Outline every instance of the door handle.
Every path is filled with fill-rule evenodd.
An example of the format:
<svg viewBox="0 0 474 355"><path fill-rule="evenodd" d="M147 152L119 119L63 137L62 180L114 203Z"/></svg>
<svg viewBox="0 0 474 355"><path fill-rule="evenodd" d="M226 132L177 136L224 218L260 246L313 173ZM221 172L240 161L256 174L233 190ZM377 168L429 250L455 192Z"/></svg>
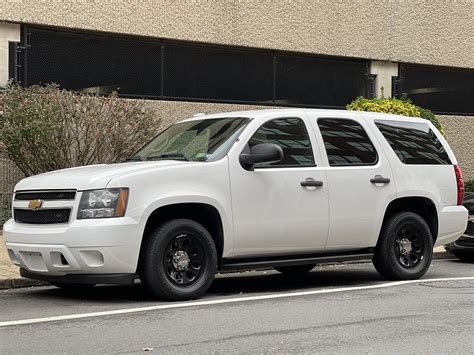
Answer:
<svg viewBox="0 0 474 355"><path fill-rule="evenodd" d="M319 187L323 186L323 182L321 181L315 180L311 178L307 178L306 180L301 182L301 186L306 187Z"/></svg>
<svg viewBox="0 0 474 355"><path fill-rule="evenodd" d="M386 178L381 175L377 175L370 179L370 181L371 183L376 184L380 183L382 184L386 184L390 183L390 178Z"/></svg>

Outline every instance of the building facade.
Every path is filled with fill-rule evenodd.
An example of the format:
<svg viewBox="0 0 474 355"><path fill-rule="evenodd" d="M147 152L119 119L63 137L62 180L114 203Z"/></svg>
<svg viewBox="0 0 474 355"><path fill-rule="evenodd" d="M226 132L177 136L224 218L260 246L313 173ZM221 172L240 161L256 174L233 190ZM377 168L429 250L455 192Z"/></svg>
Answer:
<svg viewBox="0 0 474 355"><path fill-rule="evenodd" d="M466 178L474 178L474 30L474 1L370 0L261 1L257 0L186 0L181 1L147 0L134 1L118 0L89 1L55 0L46 1L24 0L0 0L0 87L10 80L26 85L54 82L67 89L105 94L115 91L125 98L149 100L164 125L200 112L211 112L283 106L342 108L357 96L373 97L382 94L396 97L407 96L417 104L433 111L440 119L445 128L448 141L455 152ZM11 162L3 160L0 164L0 194L9 193L20 176Z"/></svg>

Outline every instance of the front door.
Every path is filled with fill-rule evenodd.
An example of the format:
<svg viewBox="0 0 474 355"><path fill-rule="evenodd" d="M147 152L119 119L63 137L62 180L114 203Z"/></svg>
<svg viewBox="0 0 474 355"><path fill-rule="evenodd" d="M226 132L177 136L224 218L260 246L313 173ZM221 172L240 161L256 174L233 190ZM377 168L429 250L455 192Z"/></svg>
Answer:
<svg viewBox="0 0 474 355"><path fill-rule="evenodd" d="M243 142L242 148L245 150L259 143L275 143L283 149L284 157L281 162L276 163L256 165L253 171L244 170L239 162L237 154L229 158L234 228L234 256L279 255L294 253L307 253L324 249L328 231L328 193L326 176L324 168L320 167L320 156L313 134L309 134L305 119L293 117L283 117L269 120L259 127L255 127L255 132L251 138ZM304 186L307 180L313 180L321 183L320 187Z"/></svg>

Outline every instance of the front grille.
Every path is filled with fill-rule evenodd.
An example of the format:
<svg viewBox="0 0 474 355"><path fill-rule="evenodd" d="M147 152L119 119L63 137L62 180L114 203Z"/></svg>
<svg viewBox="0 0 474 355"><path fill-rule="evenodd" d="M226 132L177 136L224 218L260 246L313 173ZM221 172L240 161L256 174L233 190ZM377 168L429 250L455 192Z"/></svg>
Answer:
<svg viewBox="0 0 474 355"><path fill-rule="evenodd" d="M71 213L71 209L50 209L34 210L14 209L14 217L15 221L19 223L36 224L50 224L65 223L69 222L70 215Z"/></svg>
<svg viewBox="0 0 474 355"><path fill-rule="evenodd" d="M15 193L14 200L33 200L37 199L42 200L75 200L76 191L70 190L59 190L55 191L54 190L50 191L19 191Z"/></svg>

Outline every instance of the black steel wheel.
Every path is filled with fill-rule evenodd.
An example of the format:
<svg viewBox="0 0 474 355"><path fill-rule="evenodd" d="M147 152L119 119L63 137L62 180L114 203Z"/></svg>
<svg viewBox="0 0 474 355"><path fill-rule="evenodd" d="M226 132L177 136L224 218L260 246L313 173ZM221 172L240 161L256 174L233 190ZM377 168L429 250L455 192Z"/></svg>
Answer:
<svg viewBox="0 0 474 355"><path fill-rule="evenodd" d="M210 234L203 226L196 222L188 219L175 219L164 223L147 236L142 246L139 268L139 275L142 282L153 295L163 299L173 301L195 299L202 295L210 286L214 278L217 267L217 254L214 242Z"/></svg>
<svg viewBox="0 0 474 355"><path fill-rule="evenodd" d="M204 247L201 240L194 235L189 233L185 234L184 233L176 236L169 242L165 252L165 257L163 258L164 268L170 281L179 286L187 286L191 285L198 280L202 272L205 268L206 261Z"/></svg>
<svg viewBox="0 0 474 355"><path fill-rule="evenodd" d="M428 269L431 262L433 251L433 240L431 231L425 220L420 215L410 212L402 212L393 216L386 221L382 227L375 253L373 261L375 267L380 274L385 277L391 279L417 279L424 275Z"/></svg>
<svg viewBox="0 0 474 355"><path fill-rule="evenodd" d="M424 255L423 256L424 247L424 243L422 235L423 231L415 224L408 223L399 229L393 246L396 257L401 266L405 268L413 268L423 261Z"/></svg>

